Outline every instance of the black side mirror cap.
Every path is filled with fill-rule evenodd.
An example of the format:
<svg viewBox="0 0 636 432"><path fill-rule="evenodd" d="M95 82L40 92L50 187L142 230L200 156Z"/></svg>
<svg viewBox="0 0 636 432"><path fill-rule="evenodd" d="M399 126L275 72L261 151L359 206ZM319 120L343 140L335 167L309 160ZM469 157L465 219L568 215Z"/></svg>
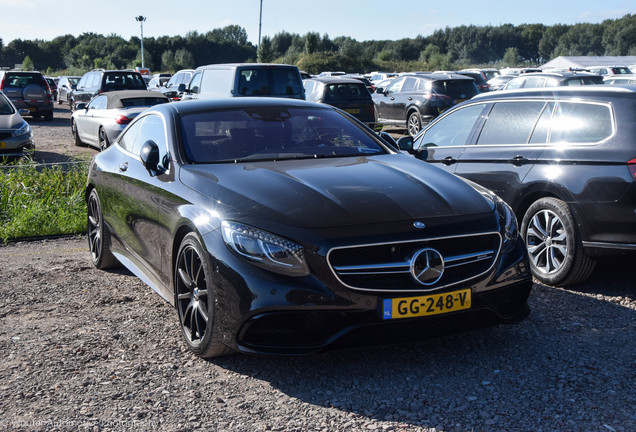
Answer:
<svg viewBox="0 0 636 432"><path fill-rule="evenodd" d="M185 84L181 83L183 84L179 84L177 91L180 92L186 92L188 91Z"/></svg>
<svg viewBox="0 0 636 432"><path fill-rule="evenodd" d="M399 138L397 142L397 147L401 150L408 151L406 152L413 153L413 138L410 136L405 136L400 138Z"/></svg>
<svg viewBox="0 0 636 432"><path fill-rule="evenodd" d="M144 166L151 176L156 176L161 174L165 172L165 168L160 164L159 155L159 149L156 143L151 140L147 140L142 146L140 150L140 157L142 162Z"/></svg>

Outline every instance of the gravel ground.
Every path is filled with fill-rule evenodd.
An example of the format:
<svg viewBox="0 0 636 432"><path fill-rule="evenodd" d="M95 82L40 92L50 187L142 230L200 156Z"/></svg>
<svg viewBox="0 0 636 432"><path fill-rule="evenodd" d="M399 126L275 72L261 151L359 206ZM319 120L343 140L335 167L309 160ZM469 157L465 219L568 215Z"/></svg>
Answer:
<svg viewBox="0 0 636 432"><path fill-rule="evenodd" d="M636 291L631 270L633 257L603 261L588 282L569 290L535 284L529 302L533 313L521 324L496 327L419 343L330 352L306 357L269 357L238 355L207 361L191 355L181 340L175 311L149 288L125 270L104 272L92 268L85 238L62 238L0 245L0 400L0 431L308 431L636 431ZM54 124L36 123L36 159L61 162L76 154L90 154L91 149L71 147L68 122L56 113Z"/></svg>

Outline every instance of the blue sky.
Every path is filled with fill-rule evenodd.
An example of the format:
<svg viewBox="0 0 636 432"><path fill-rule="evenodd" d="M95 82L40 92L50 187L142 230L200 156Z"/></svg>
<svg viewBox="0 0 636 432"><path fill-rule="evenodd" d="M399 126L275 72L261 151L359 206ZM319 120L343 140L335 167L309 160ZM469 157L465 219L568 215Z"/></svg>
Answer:
<svg viewBox="0 0 636 432"><path fill-rule="evenodd" d="M263 0L262 35L272 36L282 31L303 35L310 31L328 35L332 39L339 36L349 36L359 41L372 40L394 40L432 34L435 30L463 25L490 25L534 23L550 24L598 23L606 19L616 19L628 14L636 14L636 0L580 0L576 1L560 0L522 2L460 0L444 1L388 0L327 0L301 1L295 0ZM79 35L86 32L108 35L114 33L126 39L140 34L140 26L135 17L141 15L148 17L143 27L145 37L186 35L190 30L202 33L229 25L239 25L246 30L250 41L256 45L259 32L259 14L260 0L145 0L141 1L101 0L0 0L0 37L6 46L13 39L40 39L49 40L65 34Z"/></svg>

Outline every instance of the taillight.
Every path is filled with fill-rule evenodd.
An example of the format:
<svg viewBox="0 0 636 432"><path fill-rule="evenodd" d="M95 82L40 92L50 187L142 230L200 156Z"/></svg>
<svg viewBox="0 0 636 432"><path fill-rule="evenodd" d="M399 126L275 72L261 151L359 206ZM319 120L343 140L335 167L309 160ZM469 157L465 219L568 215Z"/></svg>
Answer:
<svg viewBox="0 0 636 432"><path fill-rule="evenodd" d="M132 119L129 118L123 115L119 115L115 120L116 123L119 124L126 124L130 123Z"/></svg>
<svg viewBox="0 0 636 432"><path fill-rule="evenodd" d="M1 92L4 88L4 87L6 76L1 79L3 80L0 80L0 90Z"/></svg>
<svg viewBox="0 0 636 432"><path fill-rule="evenodd" d="M51 89L47 81L45 79L44 82L46 91L46 95L47 97L51 97L52 95Z"/></svg>
<svg viewBox="0 0 636 432"><path fill-rule="evenodd" d="M636 158L633 159L627 162L628 168L629 171L634 179L636 179Z"/></svg>

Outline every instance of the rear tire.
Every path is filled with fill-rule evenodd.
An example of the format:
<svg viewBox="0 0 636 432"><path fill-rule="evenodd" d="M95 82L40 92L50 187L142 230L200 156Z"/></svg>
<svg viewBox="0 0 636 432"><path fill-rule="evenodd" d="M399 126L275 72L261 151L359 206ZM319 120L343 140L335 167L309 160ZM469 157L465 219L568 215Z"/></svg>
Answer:
<svg viewBox="0 0 636 432"><path fill-rule="evenodd" d="M529 253L531 269L535 278L545 284L561 286L568 286L583 282L590 276L597 263L586 254L581 241L578 227L570 209L566 203L556 198L543 198L534 202L525 213L521 227L521 231Z"/></svg>
<svg viewBox="0 0 636 432"><path fill-rule="evenodd" d="M418 112L414 112L409 115L409 116L407 120L407 126L408 132L410 136L415 136L421 130L422 126L420 116Z"/></svg>
<svg viewBox="0 0 636 432"><path fill-rule="evenodd" d="M105 269L114 267L119 263L111 251L111 236L110 232L104 223L101 203L97 192L94 188L90 193L87 205L87 237L91 256L91 260L94 266L99 269Z"/></svg>
<svg viewBox="0 0 636 432"><path fill-rule="evenodd" d="M198 356L205 358L222 356L235 352L222 343L218 331L218 319L215 288L212 281L212 271L208 255L193 232L184 237L180 246L174 271L174 282L175 304L183 337L189 349Z"/></svg>
<svg viewBox="0 0 636 432"><path fill-rule="evenodd" d="M103 127L100 127L98 132L99 142L99 147L100 151L104 151L105 150L110 146L110 141L109 143L108 137Z"/></svg>

